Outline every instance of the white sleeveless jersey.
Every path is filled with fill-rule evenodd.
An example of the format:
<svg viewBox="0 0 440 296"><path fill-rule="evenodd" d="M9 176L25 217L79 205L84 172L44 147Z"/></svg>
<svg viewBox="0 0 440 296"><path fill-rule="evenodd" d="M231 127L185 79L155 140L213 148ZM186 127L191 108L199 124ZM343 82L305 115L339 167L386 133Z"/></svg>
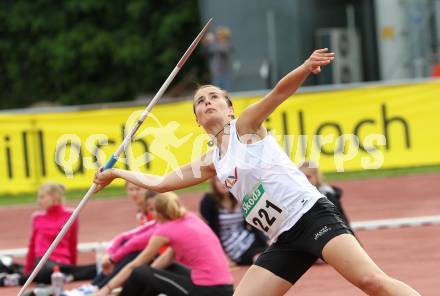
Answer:
<svg viewBox="0 0 440 296"><path fill-rule="evenodd" d="M244 144L240 142L236 128L236 119L230 122L230 138L226 154L220 160L218 147L213 149L213 162L219 179L238 200L241 204L244 217L248 223L263 231L274 241L283 232L289 229L314 205L317 200L323 196L314 186L310 184L305 176L291 161L272 136L268 134L264 139L252 144Z"/></svg>

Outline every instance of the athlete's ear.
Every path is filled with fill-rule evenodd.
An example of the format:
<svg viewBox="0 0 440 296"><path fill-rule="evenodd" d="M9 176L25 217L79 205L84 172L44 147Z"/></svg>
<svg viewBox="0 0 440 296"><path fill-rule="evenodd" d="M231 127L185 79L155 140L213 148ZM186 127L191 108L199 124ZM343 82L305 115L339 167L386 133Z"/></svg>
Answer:
<svg viewBox="0 0 440 296"><path fill-rule="evenodd" d="M228 106L228 117L232 119L235 118L234 114L234 110L233 106Z"/></svg>

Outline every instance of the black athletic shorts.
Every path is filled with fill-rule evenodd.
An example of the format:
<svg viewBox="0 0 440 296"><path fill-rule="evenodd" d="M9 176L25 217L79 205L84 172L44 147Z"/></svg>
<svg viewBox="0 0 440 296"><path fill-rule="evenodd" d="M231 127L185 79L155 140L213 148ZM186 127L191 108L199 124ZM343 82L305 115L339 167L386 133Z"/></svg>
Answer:
<svg viewBox="0 0 440 296"><path fill-rule="evenodd" d="M293 284L309 269L318 258L322 258L322 251L327 242L333 238L341 234L354 234L351 230L345 223L338 209L329 201L325 198L320 198L310 210L300 218L298 222L290 229L284 232L278 237L277 241L259 256L255 264L268 270Z"/></svg>

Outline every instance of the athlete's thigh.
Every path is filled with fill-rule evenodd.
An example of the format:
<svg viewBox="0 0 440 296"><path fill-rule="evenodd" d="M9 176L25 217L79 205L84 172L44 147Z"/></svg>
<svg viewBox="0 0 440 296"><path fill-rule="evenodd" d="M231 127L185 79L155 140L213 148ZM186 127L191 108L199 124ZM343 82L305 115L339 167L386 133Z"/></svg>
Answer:
<svg viewBox="0 0 440 296"><path fill-rule="evenodd" d="M323 257L326 262L333 267L344 277L352 283L358 285L365 277L374 276L385 275L382 270L378 267L361 246L354 236L350 234L342 234L330 240L325 246L322 252Z"/></svg>
<svg viewBox="0 0 440 296"><path fill-rule="evenodd" d="M291 283L287 281L267 270L261 267L256 265L252 265L248 270L240 282L234 294L236 296L256 296L260 295L271 296L284 295L287 291L292 285Z"/></svg>

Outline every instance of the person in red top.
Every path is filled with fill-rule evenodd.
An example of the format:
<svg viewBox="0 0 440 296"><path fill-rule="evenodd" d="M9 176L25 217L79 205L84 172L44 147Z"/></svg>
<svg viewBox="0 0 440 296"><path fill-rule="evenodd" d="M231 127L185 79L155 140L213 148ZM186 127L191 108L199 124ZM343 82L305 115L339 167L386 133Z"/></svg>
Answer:
<svg viewBox="0 0 440 296"><path fill-rule="evenodd" d="M0 279L0 286L5 286L22 285L26 281L27 277L44 254L69 218L73 211L64 207L64 196L65 190L64 186L58 183L50 182L44 184L39 188L37 202L42 211L35 212L32 216L32 225L31 236L28 245L28 251L24 271L24 275L16 274L7 275ZM35 281L39 283L50 283L50 279L54 266L59 266L62 273L74 280L81 280L92 279L96 274L96 268L95 264L91 265L77 266L78 220L75 220L72 226L52 253L47 262L35 278Z"/></svg>
<svg viewBox="0 0 440 296"><path fill-rule="evenodd" d="M25 269L26 274L31 272L36 264L37 258L41 258L49 247L61 229L72 213L70 209L63 208L63 198L65 189L63 185L54 183L46 183L40 187L37 200L38 205L43 211L34 212L32 216L32 224L31 237L29 241ZM78 220L75 220L69 230L52 253L49 259L57 263L63 264L76 265L77 259L77 247L78 225Z"/></svg>

